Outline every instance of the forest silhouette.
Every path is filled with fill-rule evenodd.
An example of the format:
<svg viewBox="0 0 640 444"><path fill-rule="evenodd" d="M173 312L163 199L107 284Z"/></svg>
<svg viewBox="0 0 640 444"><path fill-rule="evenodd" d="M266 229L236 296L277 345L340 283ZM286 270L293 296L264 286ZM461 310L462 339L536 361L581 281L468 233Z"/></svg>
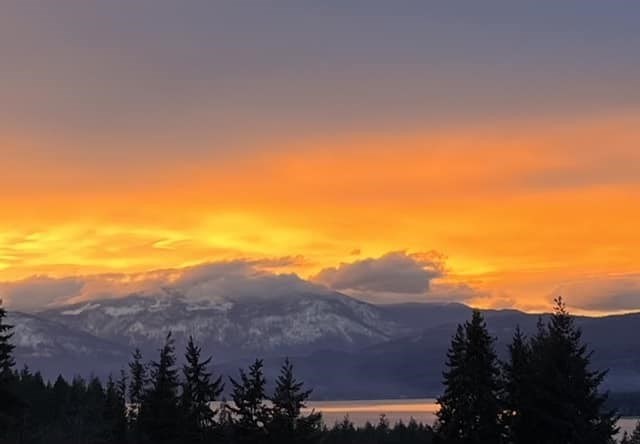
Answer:
<svg viewBox="0 0 640 444"><path fill-rule="evenodd" d="M480 311L474 311L470 320L458 326L448 352L443 375L443 391L438 401L440 407L435 424L422 424L413 420L391 424L384 415L377 423L357 427L347 418L334 424L324 424L321 413L305 408L313 392L295 377L293 364L285 358L272 391L264 374L263 361L259 359L227 381L212 372L212 357L203 357L200 348L191 336L186 347L183 366L179 366L173 339L169 332L156 358L147 363L139 350L134 350L127 370L111 376L104 383L94 376L86 380L78 376L69 382L60 376L54 381L45 381L41 374L27 368L15 369L12 339L14 326L5 323L6 311L0 307L0 442L4 444L40 443L61 444L176 444L180 443L269 444L319 443L334 444L463 444L470 443L541 444L608 444L616 442L618 413L607 406L607 396L600 387L607 372L591 369L591 352L582 341L581 334L560 297L555 302L554 312L545 323L540 319L536 334L526 338L517 328L504 363L498 359L492 338ZM640 444L640 426L631 435L623 434L621 443Z"/></svg>

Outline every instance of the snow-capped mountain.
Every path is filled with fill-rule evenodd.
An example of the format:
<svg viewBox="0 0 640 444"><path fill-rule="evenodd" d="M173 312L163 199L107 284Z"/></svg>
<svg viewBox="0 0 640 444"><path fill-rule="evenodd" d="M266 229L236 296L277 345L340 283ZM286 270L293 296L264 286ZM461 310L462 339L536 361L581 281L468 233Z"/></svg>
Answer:
<svg viewBox="0 0 640 444"><path fill-rule="evenodd" d="M52 379L60 372L66 376L95 374L102 377L125 368L134 348L139 347L147 359L154 359L169 330L176 339L177 353L181 355L186 338L193 334L207 355L212 354L218 370L229 375L255 357L266 357L267 375L273 376L285 355L292 356L299 376L313 386L318 397L376 397L433 396L439 390L441 372L448 344L457 324L469 318L470 308L460 304L426 304L373 305L318 287L305 286L294 290L270 289L269 294L217 294L213 296L174 288L147 295L134 295L60 307L33 314L10 313L9 322L15 326L16 357L19 365L27 364ZM628 332L640 327L640 314L630 314L625 316L597 318L577 318L588 342L596 351L594 358L599 368L611 368L608 387L639 386L637 357L640 345ZM535 327L538 316L509 310L484 312L492 333L497 339L498 352L503 353L516 325L531 333Z"/></svg>
<svg viewBox="0 0 640 444"><path fill-rule="evenodd" d="M140 293L122 297L114 297L61 306L34 313L29 318L32 323L40 322L41 337L58 338L64 326L64 338L76 333L78 342L106 356L114 356L125 349L127 355L137 346L149 360L153 357L169 332L173 333L178 354L182 350L189 336L193 336L207 354L213 355L215 362L221 363L260 357L300 356L323 350L351 352L401 336L413 334L432 324L467 318L469 308L462 305L409 304L405 305L375 305L358 300L292 274L278 274L262 271L250 264L237 261L187 268L170 279L166 276ZM78 345L76 371L92 370L103 375L106 371L117 370L126 363L126 359L114 359L111 365L105 363L98 369ZM30 362L34 357L31 349L18 346L19 361ZM30 333L23 329L16 332L16 340L27 343ZM55 369L58 353L51 353L47 368ZM104 352L113 343L114 351ZM63 343L70 347L71 339Z"/></svg>
<svg viewBox="0 0 640 444"><path fill-rule="evenodd" d="M69 327L63 324L36 316L14 312L10 312L7 318L7 324L14 326L14 335L11 340L16 347L16 356L19 367L27 365L34 370L40 370L47 376L51 378L61 373L68 375L88 373L94 371L100 374L103 369L115 370L114 364L124 362L128 359L129 348L121 345Z"/></svg>
<svg viewBox="0 0 640 444"><path fill-rule="evenodd" d="M40 312L38 316L63 324L73 329L132 348L139 347L144 351L154 351L171 331L179 348L191 334L207 351L224 360L259 354L286 353L299 353L311 347L315 349L325 347L342 350L349 350L390 339L402 329L395 323L384 318L384 312L375 306L361 302L338 293L323 291L276 295L271 297L192 299L174 289L148 296L135 295L120 299L96 301Z"/></svg>
<svg viewBox="0 0 640 444"><path fill-rule="evenodd" d="M380 306L364 302L289 275L243 278L241 286L234 279L200 280L196 275L183 285L163 288L153 292L63 306L27 315L13 313L18 362L40 368L50 377L58 372L106 374L124 367L133 348L140 348L147 359L152 359L169 332L174 336L178 353L182 350L189 336L193 336L207 354L212 355L217 363L234 362L257 357L300 356L323 350L352 352L402 336L416 333L430 325L460 320L467 317L469 309L462 305L413 304Z"/></svg>

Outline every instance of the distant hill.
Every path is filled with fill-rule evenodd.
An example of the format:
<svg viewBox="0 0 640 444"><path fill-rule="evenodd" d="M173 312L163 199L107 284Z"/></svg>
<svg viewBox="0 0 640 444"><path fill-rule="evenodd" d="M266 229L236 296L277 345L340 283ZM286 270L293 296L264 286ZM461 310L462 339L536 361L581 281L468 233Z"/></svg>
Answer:
<svg viewBox="0 0 640 444"><path fill-rule="evenodd" d="M307 379L316 389L316 396L324 398L389 398L434 397L440 393L442 373L448 347L458 322L452 322L426 328L422 332L371 346L354 353L320 352L301 359L299 365ZM615 392L640 392L640 337L632 332L640 331L640 313L596 318L578 317L576 322L583 330L585 341L594 352L592 361L595 369L610 369L603 387ZM535 333L539 316L510 310L505 312L489 311L485 313L490 332L497 339L496 350L503 358L517 325L527 334Z"/></svg>
<svg viewBox="0 0 640 444"><path fill-rule="evenodd" d="M140 347L146 359L154 358L157 350L167 333L173 331L179 352L189 335L193 335L208 354L212 354L219 371L231 375L255 357L265 357L268 374L274 374L284 356L291 356L301 378L315 389L315 398L375 398L430 397L438 394L446 351L457 324L470 318L471 308L461 304L418 303L387 305L369 304L342 294L316 287L295 291L284 290L259 297L243 297L189 298L174 288L152 295L139 295L61 307L33 314L11 313L10 321L16 325L15 343L17 362L42 371L45 376L52 378L61 373L67 376L95 374L101 377L124 368L134 347ZM617 391L640 391L640 336L632 333L640 330L640 314L595 318L579 317L576 322L584 329L584 337L594 351L594 365L611 370L605 385ZM534 331L539 316L512 310L487 310L485 314L491 332L497 339L497 351L503 354L517 324L528 334Z"/></svg>

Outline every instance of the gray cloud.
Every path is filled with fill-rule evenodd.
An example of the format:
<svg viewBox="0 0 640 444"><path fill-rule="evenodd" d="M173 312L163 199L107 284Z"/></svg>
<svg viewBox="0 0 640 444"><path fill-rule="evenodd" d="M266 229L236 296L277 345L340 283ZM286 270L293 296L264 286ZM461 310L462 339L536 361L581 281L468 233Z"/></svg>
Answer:
<svg viewBox="0 0 640 444"><path fill-rule="evenodd" d="M486 297L486 293L481 291L466 283L444 283L436 282L431 285L429 291L429 300L434 301L447 301L464 302L475 298ZM510 306L513 306L513 300Z"/></svg>
<svg viewBox="0 0 640 444"><path fill-rule="evenodd" d="M245 299L268 298L276 294L281 295L292 294L312 290L317 291L322 289L317 285L304 280L294 274L277 274L270 270L261 268L262 261L231 261L201 265L185 270L178 279L169 285L177 289L188 298L193 300L217 298L234 299ZM273 262L267 261L267 268L273 266Z"/></svg>
<svg viewBox="0 0 640 444"><path fill-rule="evenodd" d="M304 258L297 256L261 259L246 259L202 264L182 269L170 269L131 274L117 273L59 278L36 276L13 282L0 282L0 298L9 309L23 311L37 311L49 307L98 299L118 298L134 293L171 296L176 293L192 301L222 300L222 301L267 299L274 296L296 295L304 292L339 291L362 300L375 303L424 302L473 302L484 298L494 307L512 307L515 301L511 296L484 292L469 283L451 282L446 275L443 257L435 253L409 254L402 252L392 252L377 258L368 258L325 269L307 281L294 274L277 273L279 268L304 262ZM567 282L557 286L549 295L548 299L561 294L571 308L596 311L640 310L640 274L616 277L604 276Z"/></svg>
<svg viewBox="0 0 640 444"><path fill-rule="evenodd" d="M0 299L4 299L4 304L13 310L28 311L35 311L53 306L96 299L106 299L122 297L133 293L148 294L164 294L169 295L177 293L192 300L208 299L267 298L275 294L283 295L309 291L323 291L323 287L304 280L294 274L277 274L278 268L301 263L305 259L299 256L277 258L249 259L202 264L182 269L170 269L128 274L122 273L114 273L58 279L44 276L35 276L21 281L0 283Z"/></svg>
<svg viewBox="0 0 640 444"><path fill-rule="evenodd" d="M386 293L417 294L423 294L429 291L431 280L444 276L442 257L432 254L410 255L404 252L391 252L379 258L370 258L350 263L343 263L337 267L324 269L314 277L313 281L321 283L333 289L343 291Z"/></svg>
<svg viewBox="0 0 640 444"><path fill-rule="evenodd" d="M607 277L587 279L563 284L557 287L554 291L553 296L561 295L570 306L589 310L611 311L614 310L640 310L640 275L633 275L621 277Z"/></svg>
<svg viewBox="0 0 640 444"><path fill-rule="evenodd" d="M54 305L82 294L85 283L81 278L67 278L57 279L44 276L34 276L26 279L10 283L0 283L0 297L7 306L17 310L30 310Z"/></svg>
<svg viewBox="0 0 640 444"><path fill-rule="evenodd" d="M171 269L133 274L116 273L59 279L38 276L16 282L0 283L0 292L7 306L17 310L32 311L61 304L82 302L93 299L118 298L132 293L151 294L179 294L191 300L220 300L266 298L311 291L328 291L339 290L372 302L392 302L400 300L421 298L429 289L432 280L443 275L443 264L440 256L433 254L419 254L409 255L403 252L393 252L376 259L367 259L324 270L311 280L307 281L294 274L278 274L279 268L304 262L304 258L297 256L261 259L245 259L201 264L183 269ZM464 294L439 284L436 288L438 295Z"/></svg>

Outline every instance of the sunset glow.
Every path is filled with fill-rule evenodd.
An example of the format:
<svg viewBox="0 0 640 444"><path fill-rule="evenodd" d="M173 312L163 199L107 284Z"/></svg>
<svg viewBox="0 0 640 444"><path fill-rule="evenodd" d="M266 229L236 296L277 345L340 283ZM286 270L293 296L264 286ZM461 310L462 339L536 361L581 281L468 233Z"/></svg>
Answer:
<svg viewBox="0 0 640 444"><path fill-rule="evenodd" d="M596 77L582 77L581 63L559 59L582 49L561 48L544 66L566 74L565 84L610 97L600 108L584 106L585 94L567 87L564 99L540 77L540 93L508 84L525 104L523 113L512 112L517 104L499 100L500 78L529 79L526 61L512 75L491 65L476 65L480 78L496 78L496 82L469 90L470 80L445 61L429 79L427 63L415 77L403 79L401 58L390 49L378 77L372 76L359 83L356 74L367 70L344 60L358 44L327 56L334 67L343 66L345 79L338 89L330 72L299 74L305 79L288 87L285 77L271 78L278 62L260 58L265 98L256 91L253 105L240 88L233 97L221 76L219 94L198 98L197 93L219 83L211 76L201 80L187 59L202 43L196 33L165 48L176 60L165 78L155 78L145 93L126 94L143 84L131 73L149 69L142 61L115 54L116 35L98 29L88 38L104 51L102 62L114 59L116 81L104 76L96 85L91 73L98 72L85 48L51 43L49 73L73 90L38 81L34 90L25 78L13 74L1 85L16 113L0 125L0 280L6 285L36 276L60 278L118 273L129 275L230 260L272 260L269 272L294 273L311 281L324 269L400 251L412 254L438 252L446 269L431 286L463 286L471 292L462 296L450 291L405 295L402 300L466 301L482 307L515 307L527 310L547 309L553 295L564 293L575 310L601 313L640 307L616 303L618 292L640 287L640 108L635 100L638 74L602 80L612 90L596 89ZM424 80L425 91L449 76L460 76L442 87L473 104L430 109L428 94L412 100L411 89ZM23 46L51 34L65 38L41 10L29 27L4 32L24 33ZM150 30L126 30L143 34L139 49L172 38L148 24ZM42 58L14 57L34 73ZM372 102L362 108L342 106L336 88L345 100ZM328 20L345 39L352 31L333 18ZM64 94L77 95L82 106L67 108ZM484 46L489 58L511 50L497 45L495 52ZM261 101L282 94L272 111ZM397 95L384 96L380 84L396 89ZM272 58L284 57L276 38L273 50ZM298 62L312 70L320 69L315 62ZM591 69L598 71L607 63L592 61ZM79 63L75 69L64 62L72 56ZM454 49L472 52L471 42ZM176 87L170 74L183 80ZM91 22L83 10L74 12Z"/></svg>

